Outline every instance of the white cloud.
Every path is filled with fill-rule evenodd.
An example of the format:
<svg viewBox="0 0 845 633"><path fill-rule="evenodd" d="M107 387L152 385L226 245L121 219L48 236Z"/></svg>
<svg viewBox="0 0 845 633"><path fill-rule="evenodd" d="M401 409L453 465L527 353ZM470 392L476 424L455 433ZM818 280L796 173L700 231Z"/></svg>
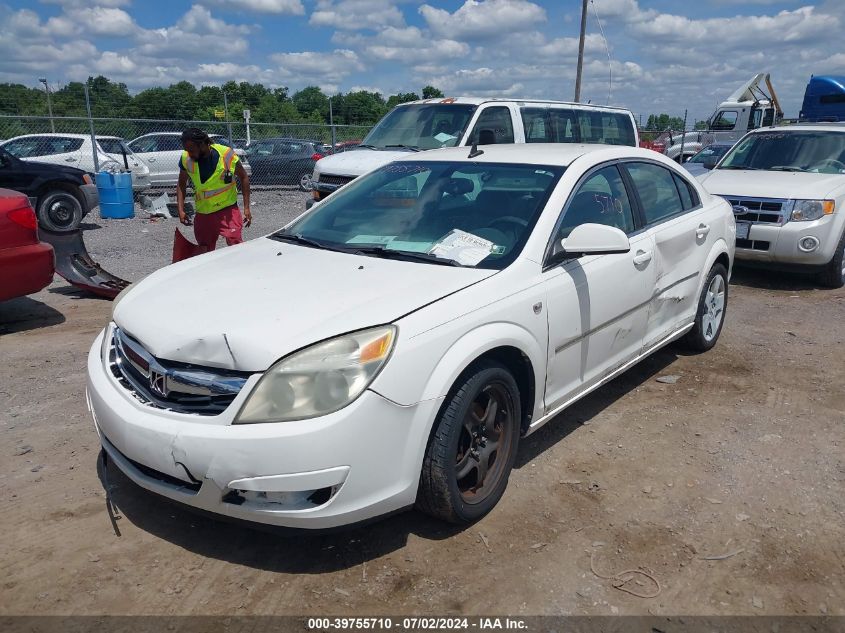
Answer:
<svg viewBox="0 0 845 633"><path fill-rule="evenodd" d="M223 20L214 18L209 10L199 5L193 5L188 12L183 15L176 24L176 27L187 32L209 35L230 35L233 33L244 34L250 31L249 27L245 25L235 25L227 23Z"/></svg>
<svg viewBox="0 0 845 633"><path fill-rule="evenodd" d="M471 49L467 43L446 39L437 39L416 27L387 27L374 36L368 37L356 34L336 33L331 41L356 48L363 56L373 61L398 61L411 63L424 58L429 63L466 57Z"/></svg>
<svg viewBox="0 0 845 633"><path fill-rule="evenodd" d="M305 11L303 4L300 0L204 0L206 3L232 10L236 9L258 13L275 14L303 15Z"/></svg>
<svg viewBox="0 0 845 633"><path fill-rule="evenodd" d="M91 6L91 4L101 7L113 8L116 7L125 7L131 5L132 0L95 0L95 2L91 2L90 0L40 0L41 3L46 4L60 5L65 8L83 8Z"/></svg>
<svg viewBox="0 0 845 633"><path fill-rule="evenodd" d="M76 25L84 25L85 32L96 35L123 37L136 33L139 29L133 18L124 10L117 8L96 7L76 9L69 13Z"/></svg>
<svg viewBox="0 0 845 633"><path fill-rule="evenodd" d="M365 70L365 66L354 51L345 49L338 49L331 52L315 52L279 53L270 56L271 60L279 65L279 70L284 73L312 77L314 81L338 82L350 74Z"/></svg>
<svg viewBox="0 0 845 633"><path fill-rule="evenodd" d="M542 7L526 0L466 0L464 4L454 13L427 5L422 5L419 10L432 32L439 37L450 39L483 39L527 29L546 21L546 12Z"/></svg>
<svg viewBox="0 0 845 633"><path fill-rule="evenodd" d="M310 25L318 27L330 27L343 30L356 30L381 28L389 26L400 27L405 25L404 17L399 9L389 0L318 0L316 8L309 20Z"/></svg>

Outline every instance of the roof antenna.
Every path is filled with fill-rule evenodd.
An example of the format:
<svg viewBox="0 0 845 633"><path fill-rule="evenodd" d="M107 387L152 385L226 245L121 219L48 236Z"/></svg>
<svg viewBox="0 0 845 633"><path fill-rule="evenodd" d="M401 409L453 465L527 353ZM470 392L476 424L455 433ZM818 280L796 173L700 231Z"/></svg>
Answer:
<svg viewBox="0 0 845 633"><path fill-rule="evenodd" d="M474 140L472 145L471 150L468 156L469 159L475 158L483 154L485 152L482 150L478 150L477 145L477 140Z"/></svg>

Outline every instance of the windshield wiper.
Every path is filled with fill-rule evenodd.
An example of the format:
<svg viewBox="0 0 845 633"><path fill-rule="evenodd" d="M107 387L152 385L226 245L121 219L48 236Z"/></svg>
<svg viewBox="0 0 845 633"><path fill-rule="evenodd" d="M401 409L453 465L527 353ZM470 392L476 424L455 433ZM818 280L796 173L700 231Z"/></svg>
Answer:
<svg viewBox="0 0 845 633"><path fill-rule="evenodd" d="M298 244L318 249L349 253L356 253L358 249L351 249L332 245L308 238L298 234L290 234L282 232L278 232L271 235L270 239Z"/></svg>
<svg viewBox="0 0 845 633"><path fill-rule="evenodd" d="M799 167L790 166L782 165L774 166L768 168L768 170L775 171L800 172L804 172L805 170Z"/></svg>
<svg viewBox="0 0 845 633"><path fill-rule="evenodd" d="M463 265L454 260L439 257L430 254L417 252L392 249L387 249L382 246L359 247L352 252L364 255L370 255L383 258L389 258L419 261L441 265L464 267Z"/></svg>
<svg viewBox="0 0 845 633"><path fill-rule="evenodd" d="M385 149L392 148L407 149L415 152L419 152L421 150L417 146L413 146L401 144L388 144L390 145L385 145Z"/></svg>
<svg viewBox="0 0 845 633"><path fill-rule="evenodd" d="M374 145L368 144L360 144L355 147L371 149L375 150L379 150L380 148Z"/></svg>
<svg viewBox="0 0 845 633"><path fill-rule="evenodd" d="M724 165L717 168L720 170L760 170L763 168L738 165L728 165L726 166Z"/></svg>

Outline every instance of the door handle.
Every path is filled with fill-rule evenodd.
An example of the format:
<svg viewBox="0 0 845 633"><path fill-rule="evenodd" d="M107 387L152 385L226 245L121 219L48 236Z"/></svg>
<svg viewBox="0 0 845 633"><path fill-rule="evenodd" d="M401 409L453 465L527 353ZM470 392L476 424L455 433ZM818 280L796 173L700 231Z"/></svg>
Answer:
<svg viewBox="0 0 845 633"><path fill-rule="evenodd" d="M65 162L76 162L77 160L77 159L70 157L65 159Z"/></svg>
<svg viewBox="0 0 845 633"><path fill-rule="evenodd" d="M633 258L633 262L635 266L639 266L647 263L651 261L652 257L652 252L648 251L638 250Z"/></svg>
<svg viewBox="0 0 845 633"><path fill-rule="evenodd" d="M697 227L696 232L696 236L698 239L702 239L708 235L710 231L710 226L702 223Z"/></svg>
<svg viewBox="0 0 845 633"><path fill-rule="evenodd" d="M156 159L154 158L149 158L148 157L147 162L156 162Z"/></svg>

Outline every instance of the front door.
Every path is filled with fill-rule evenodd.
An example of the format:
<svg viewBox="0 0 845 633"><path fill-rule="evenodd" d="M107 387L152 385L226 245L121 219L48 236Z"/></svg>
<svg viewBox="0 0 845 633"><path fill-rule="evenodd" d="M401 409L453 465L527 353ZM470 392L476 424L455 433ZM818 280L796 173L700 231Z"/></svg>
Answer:
<svg viewBox="0 0 845 633"><path fill-rule="evenodd" d="M630 196L616 164L596 169L584 178L568 201L555 234L544 274L548 309L549 342L546 399L547 409L554 409L564 404L582 390L600 381L607 375L639 354L648 318L648 309L655 281L653 236L648 231L637 231ZM631 247L629 253L586 256L553 264L560 256L560 242L577 226L584 223L595 223L615 226L628 234Z"/></svg>

